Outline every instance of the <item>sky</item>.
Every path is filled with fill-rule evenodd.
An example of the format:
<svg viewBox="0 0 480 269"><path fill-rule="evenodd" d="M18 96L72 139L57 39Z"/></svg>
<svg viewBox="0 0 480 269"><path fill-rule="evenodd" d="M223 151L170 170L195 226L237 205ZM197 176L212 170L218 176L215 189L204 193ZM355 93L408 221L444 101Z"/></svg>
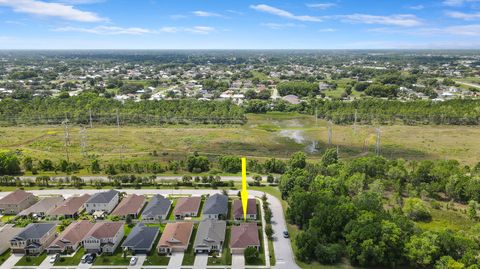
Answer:
<svg viewBox="0 0 480 269"><path fill-rule="evenodd" d="M0 49L476 49L480 48L480 0L441 0L429 1L405 0L179 0L0 0Z"/></svg>

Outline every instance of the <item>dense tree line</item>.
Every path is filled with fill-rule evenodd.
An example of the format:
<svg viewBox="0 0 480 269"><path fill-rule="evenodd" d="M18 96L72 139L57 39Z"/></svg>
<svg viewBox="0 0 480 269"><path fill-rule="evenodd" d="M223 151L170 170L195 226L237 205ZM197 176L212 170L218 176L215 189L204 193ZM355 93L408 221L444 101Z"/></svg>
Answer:
<svg viewBox="0 0 480 269"><path fill-rule="evenodd" d="M466 196L459 201L464 202L470 200L468 214L473 219L478 220L476 208L480 191L480 163L473 167L461 166L457 161L434 161L408 162L401 160L387 160L381 157L363 157L347 161L339 161L336 155L336 151L333 149L326 152L319 163L307 163L303 153L295 154L287 164L287 171L281 176L279 187L283 198L288 201L287 219L290 223L298 226L301 230L294 242L297 246L296 257L307 263L315 261L325 264L339 263L344 256L353 264L365 267L390 268L409 266L416 268L479 268L480 264L477 254L480 250L479 224L468 231L456 232L440 226L438 230L423 230L415 222L427 222L431 220L431 211L428 201L433 205L439 203L434 199L454 200L457 193L448 193L449 185L456 183L459 177L465 177L465 189L460 188L459 193Z"/></svg>
<svg viewBox="0 0 480 269"><path fill-rule="evenodd" d="M281 96L292 95L296 95L300 97L312 96L316 96L319 92L319 86L317 83L313 83L302 81L292 81L288 82L285 82L278 84L277 88L279 93Z"/></svg>
<svg viewBox="0 0 480 269"><path fill-rule="evenodd" d="M0 122L4 124L57 124L68 118L70 122L77 124L89 124L91 109L93 121L103 124L116 124L116 114L118 110L122 124L150 124L173 123L193 123L230 124L241 124L245 122L244 112L242 108L228 101L212 101L208 102L191 99L135 102L131 101L122 102L97 96L93 94L84 94L76 97L62 98L35 98L31 100L21 100L5 99L0 102Z"/></svg>

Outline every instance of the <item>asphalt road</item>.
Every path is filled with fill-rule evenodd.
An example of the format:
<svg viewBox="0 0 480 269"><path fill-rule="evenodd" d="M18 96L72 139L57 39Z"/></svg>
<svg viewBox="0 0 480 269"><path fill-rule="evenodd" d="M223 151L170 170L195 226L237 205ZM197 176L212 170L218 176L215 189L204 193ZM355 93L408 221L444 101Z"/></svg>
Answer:
<svg viewBox="0 0 480 269"><path fill-rule="evenodd" d="M276 265L272 268L285 269L300 269L295 262L290 240L283 237L283 231L287 230L285 219L280 201L275 197L267 193L268 200L272 211L272 227L274 231L274 240L273 242L276 260ZM159 194L166 195L186 195L190 194L195 195L200 195L221 193L221 190L189 190L185 189L173 190L137 189L122 189L122 192L126 192L127 194L148 195ZM73 195L88 193L91 194L105 190L81 190L65 189L61 190L51 189L46 190L33 190L29 191L36 195L45 195L60 194L67 198ZM249 190L249 196L261 197L264 193L260 191ZM4 197L9 192L0 192L0 197ZM228 195L236 195L238 191L230 191Z"/></svg>

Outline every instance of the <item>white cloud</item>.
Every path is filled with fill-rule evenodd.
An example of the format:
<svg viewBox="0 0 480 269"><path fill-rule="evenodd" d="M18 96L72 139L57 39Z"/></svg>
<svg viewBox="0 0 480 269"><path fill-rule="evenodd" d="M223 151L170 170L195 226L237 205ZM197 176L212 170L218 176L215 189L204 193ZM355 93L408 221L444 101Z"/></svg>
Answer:
<svg viewBox="0 0 480 269"><path fill-rule="evenodd" d="M87 4L91 4L102 3L106 1L107 0L58 0L60 1L55 1L57 2L69 4L74 5Z"/></svg>
<svg viewBox="0 0 480 269"><path fill-rule="evenodd" d="M367 30L370 32L375 32L385 34L401 34L414 35L427 36L442 35L461 36L476 37L480 37L480 24L471 24L469 25L464 25L450 26L442 28L419 28L414 31L404 29L394 28L376 28Z"/></svg>
<svg viewBox="0 0 480 269"><path fill-rule="evenodd" d="M54 29L54 31L61 32L79 32L95 34L102 35L138 35L154 33L154 31L147 29L143 28L131 27L126 28L113 26L99 26L90 28L72 27L63 27Z"/></svg>
<svg viewBox="0 0 480 269"><path fill-rule="evenodd" d="M436 32L438 34L443 34L443 33L452 35L469 36L480 36L480 24L473 24L471 25L452 26L441 29L433 29L432 32Z"/></svg>
<svg viewBox="0 0 480 269"><path fill-rule="evenodd" d="M323 29L319 29L318 32L331 32L329 33L333 32L336 32L337 30L338 29L329 28L325 28Z"/></svg>
<svg viewBox="0 0 480 269"><path fill-rule="evenodd" d="M295 20L309 22L321 22L322 20L321 18L305 15L295 15L291 12L274 7L268 5L262 4L258 5L252 5L249 7L255 10L263 12L282 17Z"/></svg>
<svg viewBox="0 0 480 269"><path fill-rule="evenodd" d="M454 11L448 11L450 12L446 12L446 15L452 18L460 19L465 20L475 20L480 19L480 13L466 13Z"/></svg>
<svg viewBox="0 0 480 269"><path fill-rule="evenodd" d="M199 17L224 17L223 15L216 13L204 11L193 11L192 14Z"/></svg>
<svg viewBox="0 0 480 269"><path fill-rule="evenodd" d="M407 8L414 10L421 10L425 8L425 6L420 4L421 5L410 6Z"/></svg>
<svg viewBox="0 0 480 269"><path fill-rule="evenodd" d="M461 6L467 3L478 2L480 1L478 0L444 0L442 3L447 6Z"/></svg>
<svg viewBox="0 0 480 269"><path fill-rule="evenodd" d="M408 14L402 14L385 16L381 16L365 14L353 14L351 15L343 15L339 16L343 21L348 22L354 23L373 24L393 25L398 26L409 27L421 25L421 21L414 15Z"/></svg>
<svg viewBox="0 0 480 269"><path fill-rule="evenodd" d="M209 34L216 31L217 30L213 27L205 26L182 27L169 26L165 27L162 27L159 31L159 32L164 33L176 33L183 32L199 34Z"/></svg>
<svg viewBox="0 0 480 269"><path fill-rule="evenodd" d="M307 7L321 9L323 10L326 9L333 7L337 6L336 5L335 3L309 3L311 4L306 4Z"/></svg>
<svg viewBox="0 0 480 269"><path fill-rule="evenodd" d="M79 10L74 7L70 5L58 3L46 2L35 0L0 0L0 6L7 6L12 8L15 12L48 17L55 17L67 20L83 22L97 22L104 21L107 19L99 17L97 14L91 12L83 11Z"/></svg>
<svg viewBox="0 0 480 269"><path fill-rule="evenodd" d="M292 23L273 23L269 22L271 23L263 23L260 25L267 27L271 29L278 30L287 28L300 27L304 27L304 25Z"/></svg>

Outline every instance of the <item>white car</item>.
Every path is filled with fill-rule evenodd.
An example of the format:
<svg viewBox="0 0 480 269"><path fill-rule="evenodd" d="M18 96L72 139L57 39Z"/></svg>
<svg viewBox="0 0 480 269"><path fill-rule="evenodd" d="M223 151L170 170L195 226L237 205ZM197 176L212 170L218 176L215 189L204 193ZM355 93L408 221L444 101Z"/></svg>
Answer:
<svg viewBox="0 0 480 269"><path fill-rule="evenodd" d="M49 262L52 264L54 263L60 258L60 254L58 253L56 254L50 258Z"/></svg>
<svg viewBox="0 0 480 269"><path fill-rule="evenodd" d="M130 266L132 266L136 264L138 259L137 257L133 256L130 260Z"/></svg>

